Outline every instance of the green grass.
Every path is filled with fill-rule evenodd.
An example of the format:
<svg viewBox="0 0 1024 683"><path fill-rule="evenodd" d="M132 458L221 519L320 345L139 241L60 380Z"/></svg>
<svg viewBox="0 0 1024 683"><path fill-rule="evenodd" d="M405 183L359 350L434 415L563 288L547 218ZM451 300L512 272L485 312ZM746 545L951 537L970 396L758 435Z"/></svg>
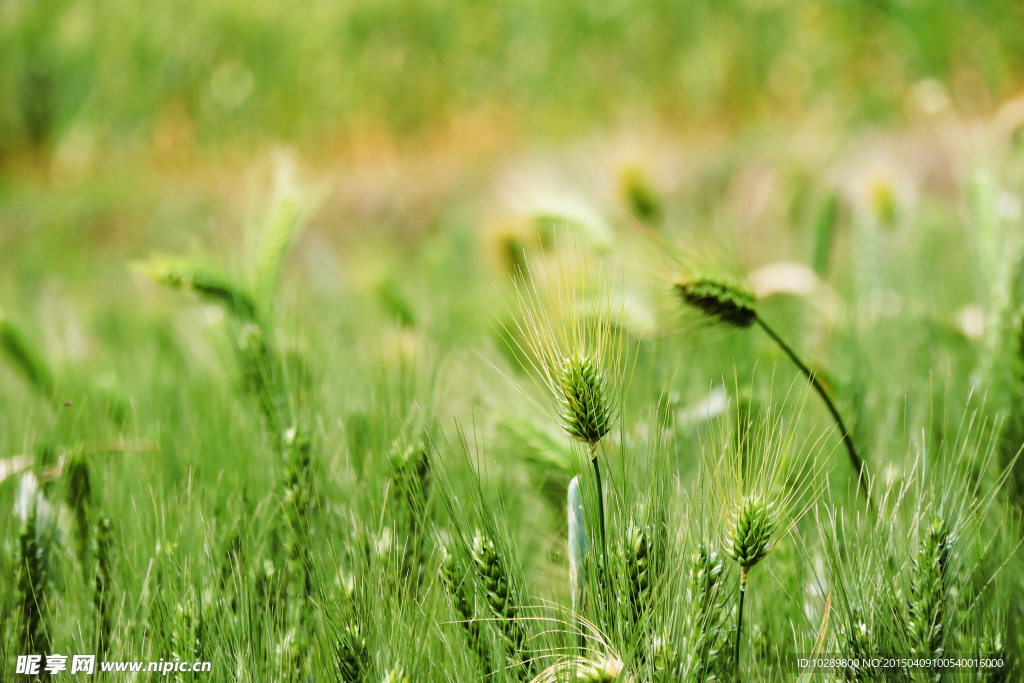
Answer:
<svg viewBox="0 0 1024 683"><path fill-rule="evenodd" d="M1013 3L770 3L611 4L313 3L306 14L228 1L154 10L136 3L19 5L0 21L0 504L0 609L0 678L7 680L22 653L98 654L101 660L210 660L211 674L172 674L181 681L807 681L790 662L795 653L1002 656L1009 667L976 680L1017 680L1024 643L1020 519L1024 482L1016 457L1024 440L1023 136L1020 121L994 112L1021 83L1020 12ZM838 674L837 680L960 680L924 671ZM687 308L677 288L697 271L703 277ZM736 281L751 285L723 309L720 295ZM289 153L262 151L276 141L296 143ZM854 451L871 479L857 483Z"/></svg>
<svg viewBox="0 0 1024 683"><path fill-rule="evenodd" d="M763 296L758 311L806 349L809 361L850 420L872 472L876 511L868 511L824 404L789 398L780 407L802 438L820 439L819 465L769 485L812 486L812 512L772 530L772 549L751 573L736 647L740 567L727 557L727 502L714 495L718 457L734 430L759 434L765 407L808 385L768 338L712 327L677 328L689 316L673 293L671 272L655 287L654 243L613 208L616 248L591 254L584 235L565 231L525 251L541 316L548 286L562 287L562 312L622 341L601 391L621 385L625 398L595 450L604 482L604 540L590 450L544 414L553 414L524 345L508 349L509 336L535 334L507 321L528 312L513 305L512 281L463 217L445 217L416 254L363 248L345 257L329 288L301 264L323 248L322 210L311 205L312 224L279 218L281 202L304 201L302 189L275 198L231 251L193 247L194 257L129 263L77 277L82 289L49 291L14 269L6 277L17 296L6 311L2 403L3 459L23 469L0 482L2 505L14 507L27 473L42 482L34 518L3 517L4 666L28 649L101 653L108 659L209 659L215 680L395 679L432 680L576 675L598 681L621 669L636 680L735 679L737 650L743 680L794 680L786 657L814 648L828 595L833 599L824 652L1013 653L1020 642L1017 493L1005 480L1009 436L998 428L1014 409L1013 385L987 395L978 368L1012 366L1020 346L964 336L955 316L975 295L932 279L942 264L966 286L976 274L961 252L970 237L957 222L928 223L947 197L921 196L914 222L876 237L894 243L866 286L857 278L856 205L845 203L831 270L845 307L831 320L804 297ZM572 307L572 283L586 277L572 254L615 271L635 252L646 254L646 276L630 265L615 286L634 302L621 320L617 303L586 313ZM581 559L576 602L568 579L566 486L579 477L587 551ZM900 312L858 312L867 286L900 293ZM724 393L733 407L710 421L699 407L711 388ZM798 259L817 218L811 211L784 245ZM717 236L664 228L667 240L690 244ZM670 217L688 209L686 196L667 194L662 200ZM747 458L767 458L757 438L737 437ZM13 252L15 266L48 239L46 233ZM938 257L926 268L916 262L919 252Z"/></svg>

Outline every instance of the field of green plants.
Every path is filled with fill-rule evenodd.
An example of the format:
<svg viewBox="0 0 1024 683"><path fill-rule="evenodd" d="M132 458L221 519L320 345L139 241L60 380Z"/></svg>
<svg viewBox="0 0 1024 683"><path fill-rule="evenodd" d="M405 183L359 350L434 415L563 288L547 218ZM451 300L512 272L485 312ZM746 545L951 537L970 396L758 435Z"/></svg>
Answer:
<svg viewBox="0 0 1024 683"><path fill-rule="evenodd" d="M409 682L1018 681L1024 673L1024 557L1022 546L1024 384L1024 8L1013 2L653 2L310 2L301 10L268 0L147 5L138 1L8 0L0 12L0 681L72 679L71 656L96 655L96 677L120 680ZM107 673L109 662L144 662L138 673ZM46 669L54 654L68 656L66 670Z"/></svg>

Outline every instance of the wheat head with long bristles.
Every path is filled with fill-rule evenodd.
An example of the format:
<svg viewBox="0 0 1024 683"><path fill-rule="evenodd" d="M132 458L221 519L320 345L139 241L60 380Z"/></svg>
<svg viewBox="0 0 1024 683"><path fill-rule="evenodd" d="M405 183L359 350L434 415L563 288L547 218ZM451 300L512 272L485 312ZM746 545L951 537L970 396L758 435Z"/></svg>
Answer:
<svg viewBox="0 0 1024 683"><path fill-rule="evenodd" d="M761 561L807 510L818 492L819 453L823 437L800 436L797 428L807 392L801 392L789 406L767 405L762 414L752 416L745 434L728 430L728 420L721 420L712 444L704 445L704 464L709 476L711 504L718 514L723 546L726 554L742 568L748 569Z"/></svg>
<svg viewBox="0 0 1024 683"><path fill-rule="evenodd" d="M613 302L611 280L602 268L594 280L589 280L585 262L574 274L568 264L560 263L556 279L538 285L539 273L532 273L528 281L517 280L515 304L510 306L515 328L505 330L518 348L512 350L525 356L533 371L534 383L553 399L554 410L540 406L573 439L595 446L611 429L620 412L625 352L622 304Z"/></svg>

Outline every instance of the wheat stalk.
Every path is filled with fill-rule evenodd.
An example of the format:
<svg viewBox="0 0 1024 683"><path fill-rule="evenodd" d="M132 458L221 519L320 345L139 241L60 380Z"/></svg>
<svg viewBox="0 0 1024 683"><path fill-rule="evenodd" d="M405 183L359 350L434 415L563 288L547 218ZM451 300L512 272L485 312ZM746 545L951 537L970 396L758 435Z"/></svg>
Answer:
<svg viewBox="0 0 1024 683"><path fill-rule="evenodd" d="M96 562L93 598L95 617L95 634L97 654L103 657L110 648L112 625L112 606L114 601L113 588L113 556L114 545L112 523L109 517L103 517L97 522L94 534L94 554Z"/></svg>
<svg viewBox="0 0 1024 683"><path fill-rule="evenodd" d="M817 497L817 453L822 441L798 440L796 428L805 398L801 395L794 409L797 419L789 419L781 409L769 407L765 414L757 417L743 436L737 431L728 433L726 420L720 420L714 446L703 449L705 466L711 477L711 500L719 515L719 529L725 554L739 566L741 574L734 660L738 676L744 602L750 570L764 559L806 511ZM744 442L750 455L744 458Z"/></svg>
<svg viewBox="0 0 1024 683"><path fill-rule="evenodd" d="M623 371L625 356L621 306L617 307L612 304L611 284L605 271L600 272L596 287L585 282L577 284L567 273L567 264L560 263L555 285L544 289L537 286L537 277L529 276L528 282L516 281L516 299L518 314L514 316L517 335L507 328L506 332L516 346L534 370L534 382L553 399L555 406L553 418L571 438L586 445L595 475L601 545L600 571L606 571L608 548L602 476L598 458L598 446L610 431L621 410L621 393L624 383Z"/></svg>
<svg viewBox="0 0 1024 683"><path fill-rule="evenodd" d="M868 474L865 463L857 451L853 438L836 406L814 371L809 368L790 345L781 338L759 313L757 306L757 298L753 291L738 282L712 275L701 275L679 280L673 284L673 288L685 304L699 311L710 320L738 329L745 329L758 325L788 357L808 381L824 403L838 426L851 466L858 477L858 484L867 501L869 508L873 509L873 504L868 493Z"/></svg>

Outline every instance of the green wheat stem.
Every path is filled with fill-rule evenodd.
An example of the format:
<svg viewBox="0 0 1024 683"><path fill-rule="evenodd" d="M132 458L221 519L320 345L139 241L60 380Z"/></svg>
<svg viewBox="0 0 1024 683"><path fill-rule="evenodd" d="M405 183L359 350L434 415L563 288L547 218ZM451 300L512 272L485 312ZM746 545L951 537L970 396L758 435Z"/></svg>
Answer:
<svg viewBox="0 0 1024 683"><path fill-rule="evenodd" d="M754 320L790 359L807 379L824 402L840 430L843 442L846 448L851 465L858 476L858 488L864 493L869 510L875 511L868 487L867 472L864 461L857 452L852 437L835 405L813 371L804 363L790 346L758 315Z"/></svg>
<svg viewBox="0 0 1024 683"><path fill-rule="evenodd" d="M602 479L596 449L598 444L589 442L588 446L595 475L597 488L598 509L602 547L602 564L607 557L607 552L606 529Z"/></svg>
<svg viewBox="0 0 1024 683"><path fill-rule="evenodd" d="M743 611L744 601L749 572L749 567L742 567L741 572L740 592L738 608L737 627L734 659L735 663L736 677L738 682L740 675L740 648L743 617Z"/></svg>

